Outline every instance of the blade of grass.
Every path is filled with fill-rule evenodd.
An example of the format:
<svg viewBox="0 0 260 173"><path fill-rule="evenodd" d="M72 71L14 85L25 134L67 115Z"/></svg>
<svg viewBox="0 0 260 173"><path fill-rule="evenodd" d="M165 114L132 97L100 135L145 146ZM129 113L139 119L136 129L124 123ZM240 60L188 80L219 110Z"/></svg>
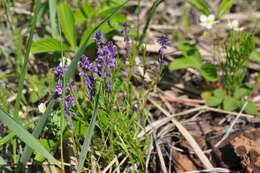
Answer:
<svg viewBox="0 0 260 173"><path fill-rule="evenodd" d="M52 101L48 104L46 112L42 115L37 124L32 134L35 138L37 138L39 137L41 133L44 128L48 118L50 115L52 109L56 101L54 100L50 100ZM24 165L27 163L30 158L32 153L32 150L27 144L20 160L18 170L22 168L20 167Z"/></svg>
<svg viewBox="0 0 260 173"><path fill-rule="evenodd" d="M58 161L42 146L40 142L25 129L20 125L6 113L2 111L1 107L0 110L0 121L1 121L10 129L24 142L33 149L44 156L46 158L52 163L60 167L60 165Z"/></svg>
<svg viewBox="0 0 260 173"><path fill-rule="evenodd" d="M36 0L35 2L34 15L32 20L30 32L26 47L26 52L25 54L23 68L20 70L22 70L20 74L18 86L18 91L15 104L14 115L14 117L17 121L18 117L18 113L20 105L21 95L22 97L22 91L24 87L24 83L25 77L27 71L27 67L29 56L30 51L32 43L33 34L36 26L36 21L40 6L40 0Z"/></svg>
<svg viewBox="0 0 260 173"><path fill-rule="evenodd" d="M156 11L156 9L163 0L157 0L151 5L153 6L149 9L148 14L147 21L144 27L143 32L139 39L137 49L138 51L143 42L146 35L146 33L147 31L152 18L153 18L154 15Z"/></svg>
<svg viewBox="0 0 260 173"><path fill-rule="evenodd" d="M53 38L58 38L58 34L56 20L56 13L57 9L56 0L48 0L49 6L50 21L51 23L51 33Z"/></svg>
<svg viewBox="0 0 260 173"><path fill-rule="evenodd" d="M91 141L94 131L94 129L96 122L96 116L98 108L99 102L99 98L101 90L101 86L102 88L101 84L98 92L98 93L96 97L95 103L94 112L91 119L90 125L84 140L83 147L81 150L79 158L79 164L77 170L77 172L75 173L80 173L82 168L83 168L84 164L88 151Z"/></svg>
<svg viewBox="0 0 260 173"><path fill-rule="evenodd" d="M0 147L14 138L12 137L15 137L16 135L14 132L10 132L9 134L4 137L0 139ZM24 129L25 128L31 127L29 126L31 125L37 120L39 119L37 118L38 119L34 119L34 120L24 125Z"/></svg>

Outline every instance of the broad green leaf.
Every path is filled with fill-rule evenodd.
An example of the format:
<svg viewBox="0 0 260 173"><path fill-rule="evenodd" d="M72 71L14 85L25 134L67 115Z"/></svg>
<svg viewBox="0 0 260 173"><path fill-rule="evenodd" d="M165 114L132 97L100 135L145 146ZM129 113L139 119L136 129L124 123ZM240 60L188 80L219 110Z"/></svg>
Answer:
<svg viewBox="0 0 260 173"><path fill-rule="evenodd" d="M40 40L39 40L35 42L32 44L31 53L37 53L52 52L69 51L69 49L67 45L55 39L51 38L45 38Z"/></svg>
<svg viewBox="0 0 260 173"><path fill-rule="evenodd" d="M211 13L210 12L207 6L203 1L199 0L187 0L187 2L188 2L195 8L202 13L207 16Z"/></svg>
<svg viewBox="0 0 260 173"><path fill-rule="evenodd" d="M257 108L255 104L256 103L251 102L253 101L248 101L248 103L245 108L244 111L248 114L252 114L253 115L257 114Z"/></svg>
<svg viewBox="0 0 260 173"><path fill-rule="evenodd" d="M196 47L197 46L187 43L183 43L179 45L178 49L183 53L184 57L189 58L189 64L193 67L199 69L201 67L202 59L201 55L199 51Z"/></svg>
<svg viewBox="0 0 260 173"><path fill-rule="evenodd" d="M184 69L192 66L192 65L191 61L187 58L181 58L177 59L173 61L169 64L169 69L171 70L175 70Z"/></svg>
<svg viewBox="0 0 260 173"><path fill-rule="evenodd" d="M6 113L1 110L3 109L0 109L0 121L7 126L8 126L8 128L15 132L16 135L24 142L33 149L39 153L40 153L47 159L52 163L58 166L60 166L59 162L43 147L37 139L19 124L14 120Z"/></svg>
<svg viewBox="0 0 260 173"><path fill-rule="evenodd" d="M234 98L239 99L240 99L250 94L251 89L243 87L241 88L236 88L234 92Z"/></svg>
<svg viewBox="0 0 260 173"><path fill-rule="evenodd" d="M64 3L61 3L58 8L58 11L59 21L61 25L61 28L65 37L72 47L72 48L76 48L77 46L76 40L75 25L75 20L72 11L68 5Z"/></svg>
<svg viewBox="0 0 260 173"><path fill-rule="evenodd" d="M221 104L223 99L220 98L215 96L213 96L209 97L206 101L206 104L209 106L217 106Z"/></svg>
<svg viewBox="0 0 260 173"><path fill-rule="evenodd" d="M85 21L86 20L91 17L95 14L95 10L92 5L91 3L87 3L81 7L80 8L79 10L78 10L74 13L75 23L78 24Z"/></svg>
<svg viewBox="0 0 260 173"><path fill-rule="evenodd" d="M215 96L223 100L225 96L225 91L222 89L216 89L214 92L214 96Z"/></svg>
<svg viewBox="0 0 260 173"><path fill-rule="evenodd" d="M226 12L232 7L233 1L234 0L222 0L221 5L220 3L219 9L217 15L219 17L223 16L225 12Z"/></svg>
<svg viewBox="0 0 260 173"><path fill-rule="evenodd" d="M230 111L234 111L235 110L240 106L239 101L236 100L236 99L226 96L223 102L224 110Z"/></svg>
<svg viewBox="0 0 260 173"><path fill-rule="evenodd" d="M203 64L200 69L200 71L203 77L205 77L205 79L209 81L213 81L213 82L217 80L217 72L216 68L214 64L206 63L208 64Z"/></svg>
<svg viewBox="0 0 260 173"><path fill-rule="evenodd" d="M259 63L260 63L260 53L254 51L254 53L253 51L250 55L250 59L255 61Z"/></svg>

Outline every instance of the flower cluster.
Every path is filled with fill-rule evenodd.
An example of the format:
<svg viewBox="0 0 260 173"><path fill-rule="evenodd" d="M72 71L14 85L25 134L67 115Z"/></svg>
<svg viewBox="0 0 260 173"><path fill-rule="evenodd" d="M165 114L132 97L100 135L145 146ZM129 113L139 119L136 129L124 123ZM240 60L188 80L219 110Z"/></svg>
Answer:
<svg viewBox="0 0 260 173"><path fill-rule="evenodd" d="M101 31L97 32L94 38L95 41L98 46L98 52L97 50L98 57L93 61L91 61L88 57L84 56L83 55L78 63L78 68L80 68L79 76L83 76L84 80L84 84L86 85L88 89L87 92L89 99L92 99L95 94L95 89L97 78L100 77L104 79L106 84L106 87L109 92L112 90L112 70L116 65L115 61L115 57L117 54L117 49L115 45L111 42L107 42L106 40L103 40L103 35Z"/></svg>
<svg viewBox="0 0 260 173"><path fill-rule="evenodd" d="M72 114L74 115L75 113L70 111L70 108L75 105L75 101L74 96L71 95L71 91L74 86L72 85L73 81L74 80L70 80L69 83L69 85L65 86L65 88L64 89L63 82L63 78L65 73L68 68L68 65L64 66L57 66L54 71L54 75L55 74L57 79L56 84L55 92L58 96L57 100L60 101L62 101L62 97L63 89L65 90L65 98L64 96L65 102L65 110L66 114L70 115Z"/></svg>
<svg viewBox="0 0 260 173"><path fill-rule="evenodd" d="M162 36L157 39L157 44L158 42L161 46L159 50L158 49L159 55L159 61L158 59L159 63L163 63L164 53L164 52L167 48L166 46L170 44L170 42L168 38L166 37L168 36Z"/></svg>
<svg viewBox="0 0 260 173"><path fill-rule="evenodd" d="M130 38L128 34L130 32L129 27L130 29L130 25L126 22L124 22L123 24L122 22L123 29L121 30L121 34L123 34L125 45L124 47L127 52L130 48Z"/></svg>

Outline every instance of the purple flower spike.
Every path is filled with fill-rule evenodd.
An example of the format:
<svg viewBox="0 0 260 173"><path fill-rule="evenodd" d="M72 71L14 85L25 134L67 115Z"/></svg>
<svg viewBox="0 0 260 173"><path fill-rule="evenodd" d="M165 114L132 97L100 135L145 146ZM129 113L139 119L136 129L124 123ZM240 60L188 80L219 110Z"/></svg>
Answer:
<svg viewBox="0 0 260 173"><path fill-rule="evenodd" d="M103 37L103 33L100 31L98 31L94 37L94 40L97 42L101 41L101 40Z"/></svg>
<svg viewBox="0 0 260 173"><path fill-rule="evenodd" d="M123 22L122 25L126 31L128 28L130 28L130 26L127 22Z"/></svg>
<svg viewBox="0 0 260 173"><path fill-rule="evenodd" d="M164 61L164 51L168 48L165 46L170 44L170 43L169 39L165 36L162 36L160 37L155 41L161 45L160 49L158 50L159 56L159 60L158 58L159 63L163 63Z"/></svg>
<svg viewBox="0 0 260 173"><path fill-rule="evenodd" d="M163 46L171 44L170 43L169 39L165 36L162 36L157 39L157 43L161 44Z"/></svg>
<svg viewBox="0 0 260 173"><path fill-rule="evenodd" d="M125 45L124 47L128 54L128 50L130 49L130 38L128 34L130 31L131 30L127 30L131 27L130 26L127 22L123 22L125 23L122 23L123 30L122 28L121 33L123 34Z"/></svg>

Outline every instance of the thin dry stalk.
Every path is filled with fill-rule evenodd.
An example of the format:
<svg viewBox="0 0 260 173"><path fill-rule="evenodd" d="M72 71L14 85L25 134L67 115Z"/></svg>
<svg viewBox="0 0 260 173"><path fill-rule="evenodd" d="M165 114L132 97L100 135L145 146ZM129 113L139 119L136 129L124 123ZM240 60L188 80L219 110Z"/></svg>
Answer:
<svg viewBox="0 0 260 173"><path fill-rule="evenodd" d="M214 168L213 165L212 165L195 140L189 133L182 125L182 124L177 121L173 116L171 120L178 129L189 143L198 157L201 161L207 170L208 169L212 169ZM166 116L171 117L171 115L164 109L153 100L154 99L148 98L149 101L156 106L159 110L163 112Z"/></svg>

